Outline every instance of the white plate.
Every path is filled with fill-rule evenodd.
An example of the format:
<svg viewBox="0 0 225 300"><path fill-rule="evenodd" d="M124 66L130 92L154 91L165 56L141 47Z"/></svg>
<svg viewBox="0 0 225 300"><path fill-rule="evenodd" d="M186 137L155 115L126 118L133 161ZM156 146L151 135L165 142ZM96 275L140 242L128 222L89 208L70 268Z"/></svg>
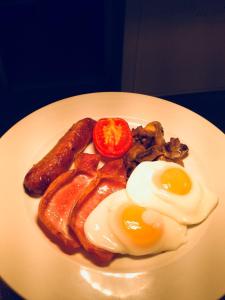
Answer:
<svg viewBox="0 0 225 300"><path fill-rule="evenodd" d="M225 143L224 134L212 124L198 115L182 107L167 101L144 95L124 93L97 93L73 97L48 105L26 117L9 130L0 140L0 157L1 169L0 192L0 268L3 279L22 296L28 299L107 299L189 299L217 299L225 293L225 240L224 236L225 220L225 200L224 189ZM190 147L190 155L185 161L185 167L192 169L220 198L219 205L205 222L189 231L189 242L177 250L150 257L136 259L125 257L113 261L110 266L102 268L94 265L80 254L66 255L59 250L56 245L52 244L39 228L36 222L37 207L40 200L31 198L24 193L22 184L24 176L28 169L51 148L58 139L74 122L87 116L97 119L101 117L112 116L121 116L125 118L132 124L145 123L156 119L162 123L167 137L178 137Z"/></svg>

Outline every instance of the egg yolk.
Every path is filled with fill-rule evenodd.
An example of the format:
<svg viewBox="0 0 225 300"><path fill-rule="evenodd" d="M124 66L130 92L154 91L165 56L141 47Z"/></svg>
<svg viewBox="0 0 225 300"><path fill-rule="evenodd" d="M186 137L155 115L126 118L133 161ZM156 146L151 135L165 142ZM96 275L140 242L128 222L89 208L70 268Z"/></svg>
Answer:
<svg viewBox="0 0 225 300"><path fill-rule="evenodd" d="M160 182L161 188L175 194L182 195L189 193L192 184L190 179L186 172L179 168L168 168L170 169L166 169L161 175L160 178Z"/></svg>
<svg viewBox="0 0 225 300"><path fill-rule="evenodd" d="M162 223L157 222L150 224L145 223L142 218L143 213L145 212L145 208L137 206L138 205L129 205L131 206L126 206L123 210L121 214L121 218L122 228L128 238L137 246L141 248L143 248L151 246L157 243L160 239L163 233L163 228Z"/></svg>

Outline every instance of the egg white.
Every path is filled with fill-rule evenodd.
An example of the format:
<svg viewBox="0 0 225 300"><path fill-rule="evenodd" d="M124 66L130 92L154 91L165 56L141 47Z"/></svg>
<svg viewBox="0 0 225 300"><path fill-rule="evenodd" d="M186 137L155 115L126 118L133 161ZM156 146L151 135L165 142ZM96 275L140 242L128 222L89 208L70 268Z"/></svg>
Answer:
<svg viewBox="0 0 225 300"><path fill-rule="evenodd" d="M108 196L100 203L98 205L89 215L85 222L84 227L84 231L87 238L91 243L98 247L109 251L115 253L120 253L122 254L127 252L125 248L114 234L111 229L108 222L109 218L109 210L111 206L114 199L120 198L120 191L116 191Z"/></svg>
<svg viewBox="0 0 225 300"><path fill-rule="evenodd" d="M156 161L152 162L146 161L139 164L133 171L128 180L126 189L129 196L134 203L141 206L151 208L174 219L178 222L187 225L200 223L205 219L217 204L218 200L216 196L206 187L201 183L197 179L190 171L188 171L181 166L172 162ZM157 184L157 178L162 172L168 168L175 168L173 167L179 168L185 171L191 180L192 184L191 189L186 195L179 195L160 188Z"/></svg>
<svg viewBox="0 0 225 300"><path fill-rule="evenodd" d="M159 241L150 247L143 248L134 244L124 233L120 226L119 213L122 206L132 204L131 200L128 197L126 190L124 189L111 194L107 197L91 212L86 221L84 228L86 236L91 243L103 249L116 253L135 255L135 256L160 253L169 250L175 249L187 241L186 232L186 226L179 224L175 221L157 212L147 208L143 215L143 220L147 223L155 224L157 227L159 223L163 225L163 234Z"/></svg>

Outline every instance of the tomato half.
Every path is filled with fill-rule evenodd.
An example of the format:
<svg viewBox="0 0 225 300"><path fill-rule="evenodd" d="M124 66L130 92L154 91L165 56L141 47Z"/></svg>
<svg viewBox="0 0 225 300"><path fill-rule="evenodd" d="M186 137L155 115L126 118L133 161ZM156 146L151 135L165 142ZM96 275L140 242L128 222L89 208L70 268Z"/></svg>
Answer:
<svg viewBox="0 0 225 300"><path fill-rule="evenodd" d="M120 118L104 118L97 121L93 131L93 141L95 146L97 150L102 156L112 158L118 158L123 156L128 150L132 144L132 134L128 124L124 119Z"/></svg>

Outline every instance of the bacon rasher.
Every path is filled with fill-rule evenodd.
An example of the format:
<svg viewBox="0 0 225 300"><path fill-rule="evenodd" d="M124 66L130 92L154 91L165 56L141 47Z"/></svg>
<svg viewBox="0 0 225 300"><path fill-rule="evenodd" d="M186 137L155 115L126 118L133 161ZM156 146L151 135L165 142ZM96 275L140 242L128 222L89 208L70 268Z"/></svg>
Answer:
<svg viewBox="0 0 225 300"><path fill-rule="evenodd" d="M64 173L57 177L50 185L46 191L39 204L38 217L39 223L49 237L60 245L65 251L72 251L80 247L80 243L70 231L68 225L70 215L76 203L82 195L90 183L96 176L97 172L97 168L100 158L97 154L92 154L80 153L75 161L75 168Z"/></svg>

